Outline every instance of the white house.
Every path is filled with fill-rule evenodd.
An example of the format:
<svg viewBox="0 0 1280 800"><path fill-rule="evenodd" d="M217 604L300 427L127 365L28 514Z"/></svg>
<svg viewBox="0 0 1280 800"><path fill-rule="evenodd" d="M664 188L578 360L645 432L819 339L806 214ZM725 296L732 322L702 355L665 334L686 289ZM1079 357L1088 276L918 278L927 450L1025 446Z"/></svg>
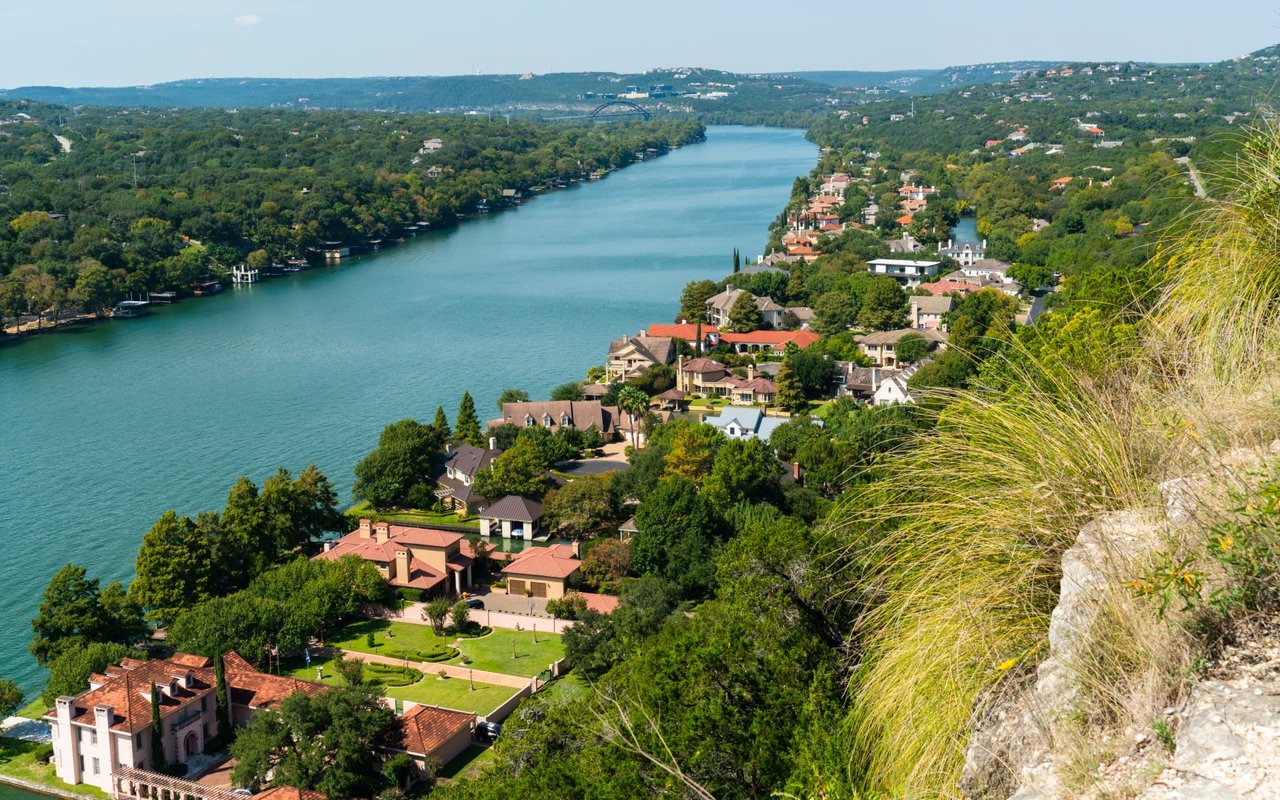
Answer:
<svg viewBox="0 0 1280 800"><path fill-rule="evenodd" d="M928 360L912 365L891 375L883 380L876 389L872 399L872 404L876 406L916 403L919 397L908 388L908 381Z"/></svg>
<svg viewBox="0 0 1280 800"><path fill-rule="evenodd" d="M743 440L759 438L767 441L774 430L786 422L786 419L766 416L761 410L753 408L725 408L719 415L706 417L702 420L704 424L711 425L721 431L727 438Z"/></svg>
<svg viewBox="0 0 1280 800"><path fill-rule="evenodd" d="M924 282L931 280L938 275L940 268L940 262L934 261L880 258L868 261L868 271L874 275L886 275L895 279L909 288L913 288Z"/></svg>

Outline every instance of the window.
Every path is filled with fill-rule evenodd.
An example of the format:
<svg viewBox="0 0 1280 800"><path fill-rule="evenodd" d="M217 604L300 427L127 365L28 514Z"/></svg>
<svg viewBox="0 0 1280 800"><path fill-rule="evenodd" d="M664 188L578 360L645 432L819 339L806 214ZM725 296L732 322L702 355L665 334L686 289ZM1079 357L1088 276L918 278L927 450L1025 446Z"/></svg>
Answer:
<svg viewBox="0 0 1280 800"><path fill-rule="evenodd" d="M98 743L98 735L96 730L90 730L90 745L95 747Z"/></svg>
<svg viewBox="0 0 1280 800"><path fill-rule="evenodd" d="M552 418L548 415L544 415L543 422L544 426L549 427L552 425Z"/></svg>
<svg viewBox="0 0 1280 800"><path fill-rule="evenodd" d="M525 421L526 427L532 427L534 424L534 420L531 415L527 415Z"/></svg>
<svg viewBox="0 0 1280 800"><path fill-rule="evenodd" d="M560 423L562 427L567 427L570 425L570 421L567 415L562 414Z"/></svg>
<svg viewBox="0 0 1280 800"><path fill-rule="evenodd" d="M207 702L208 698L207 695L201 698L201 711L203 712L207 711Z"/></svg>
<svg viewBox="0 0 1280 800"><path fill-rule="evenodd" d="M142 733L137 733L135 739L137 748L140 749L143 747L143 737Z"/></svg>
<svg viewBox="0 0 1280 800"><path fill-rule="evenodd" d="M82 754L78 756L79 764L79 768L82 773L85 771L85 764L84 755Z"/></svg>

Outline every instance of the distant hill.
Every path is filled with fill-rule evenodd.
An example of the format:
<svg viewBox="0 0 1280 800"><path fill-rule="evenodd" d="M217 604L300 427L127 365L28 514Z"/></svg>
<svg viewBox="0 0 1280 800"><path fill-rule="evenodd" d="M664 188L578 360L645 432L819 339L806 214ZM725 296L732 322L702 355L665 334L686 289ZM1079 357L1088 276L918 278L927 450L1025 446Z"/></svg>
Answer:
<svg viewBox="0 0 1280 800"><path fill-rule="evenodd" d="M896 70L888 71L806 71L790 73L796 77L839 88L878 89L914 95L934 94L962 86L1002 82L1027 72L1037 71L1059 66L1065 62L1033 61L1015 61L947 67L943 69Z"/></svg>

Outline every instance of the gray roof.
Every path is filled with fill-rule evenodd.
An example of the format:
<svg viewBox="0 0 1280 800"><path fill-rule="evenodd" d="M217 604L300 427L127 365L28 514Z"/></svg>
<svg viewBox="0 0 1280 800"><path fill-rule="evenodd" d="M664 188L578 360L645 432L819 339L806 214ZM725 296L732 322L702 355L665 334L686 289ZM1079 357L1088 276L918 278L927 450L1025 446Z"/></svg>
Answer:
<svg viewBox="0 0 1280 800"><path fill-rule="evenodd" d="M915 305L920 312L930 314L943 314L951 311L953 304L953 298L945 295L940 296L923 295L910 297L910 302Z"/></svg>
<svg viewBox="0 0 1280 800"><path fill-rule="evenodd" d="M757 408L724 408L718 416L703 418L703 423L711 425L722 430L735 423L739 428L752 432L761 439L768 440L773 431L787 421L786 419L766 416Z"/></svg>
<svg viewBox="0 0 1280 800"><path fill-rule="evenodd" d="M633 347L638 354L647 358L654 363L663 364L669 364L674 360L675 350L671 337L633 336L620 338L611 341L609 351L610 356L623 352L628 346Z"/></svg>
<svg viewBox="0 0 1280 800"><path fill-rule="evenodd" d="M855 338L859 344L873 345L896 345L900 339L909 334L916 334L931 342L943 342L947 340L947 334L933 330L919 330L911 328L904 328L895 330L878 332Z"/></svg>
<svg viewBox="0 0 1280 800"><path fill-rule="evenodd" d="M483 513L482 516L489 519L500 519L533 523L540 519L543 515L541 503L520 496L508 495L490 505Z"/></svg>
<svg viewBox="0 0 1280 800"><path fill-rule="evenodd" d="M491 463L502 452L498 450L491 450L479 448L468 444L460 444L453 450L446 462L447 466L471 478L475 476L478 471Z"/></svg>
<svg viewBox="0 0 1280 800"><path fill-rule="evenodd" d="M787 270L772 265L768 263L757 263L745 267L741 269L739 274L749 275L762 273L785 274L790 274Z"/></svg>

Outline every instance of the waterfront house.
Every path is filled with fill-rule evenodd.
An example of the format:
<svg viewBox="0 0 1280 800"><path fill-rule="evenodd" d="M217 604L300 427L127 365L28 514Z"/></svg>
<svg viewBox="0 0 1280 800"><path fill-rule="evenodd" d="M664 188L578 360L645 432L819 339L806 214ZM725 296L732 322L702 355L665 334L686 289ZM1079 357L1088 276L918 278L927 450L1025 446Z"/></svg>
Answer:
<svg viewBox="0 0 1280 800"><path fill-rule="evenodd" d="M880 258L868 261L868 271L874 275L885 275L893 278L908 288L913 288L937 276L941 265L939 261Z"/></svg>
<svg viewBox="0 0 1280 800"><path fill-rule="evenodd" d="M896 346L905 335L914 334L922 336L926 341L930 350L936 349L945 343L947 334L936 330L918 330L911 327L897 330L877 332L857 338L858 348L865 355L878 367L893 367L897 366Z"/></svg>
<svg viewBox="0 0 1280 800"><path fill-rule="evenodd" d="M947 331L943 316L953 309L953 298L945 295L939 296L928 296L913 296L909 298L909 321L910 327L920 330L934 330Z"/></svg>
<svg viewBox="0 0 1280 800"><path fill-rule="evenodd" d="M357 529L335 541L326 542L323 550L315 559L335 560L351 554L374 564L383 578L396 587L409 588L429 593L459 594L472 584L472 558L469 543L464 547L463 536L459 533L423 527L400 525L361 519Z"/></svg>
<svg viewBox="0 0 1280 800"><path fill-rule="evenodd" d="M617 407L604 406L597 400L578 401L551 401L507 403L503 405L502 418L489 423L490 428L503 424L513 424L519 427L543 426L554 432L563 427L571 427L584 432L594 427L605 441L611 440L617 434L619 414Z"/></svg>
<svg viewBox="0 0 1280 800"><path fill-rule="evenodd" d="M432 476L436 486L434 493L447 508L469 516L481 512L488 504L488 500L474 491L473 484L475 476L480 470L490 465L502 452L496 448L496 441L491 437L489 450L466 444L451 446L446 452L447 460Z"/></svg>
<svg viewBox="0 0 1280 800"><path fill-rule="evenodd" d="M775 382L765 374L757 374L754 366L745 367L745 376L736 375L724 365L709 358L697 358L686 362L682 357L677 367L677 392L691 394L700 394L711 397L728 397L734 404L743 405L770 403L776 399L777 388Z"/></svg>
<svg viewBox="0 0 1280 800"><path fill-rule="evenodd" d="M706 303L708 322L722 329L728 324L730 311L740 295L746 294L753 299L760 314L762 325L775 328L780 326L786 309L768 297L757 297L744 290L731 287L709 298Z"/></svg>
<svg viewBox="0 0 1280 800"><path fill-rule="evenodd" d="M774 430L788 420L782 418L766 416L760 409L732 408L724 408L719 415L703 417L702 423L718 428L727 438L745 440L758 438L767 441Z"/></svg>
<svg viewBox="0 0 1280 800"><path fill-rule="evenodd" d="M509 495L493 503L480 516L480 535L485 537L497 535L507 539L520 538L530 540L539 534L539 524L543 516L542 503L524 497Z"/></svg>
<svg viewBox="0 0 1280 800"><path fill-rule="evenodd" d="M652 337L666 337L679 340L691 345L698 349L702 349L709 346L712 335L720 333L718 326L705 323L700 324L696 323L683 322L671 324L649 324L645 334Z"/></svg>
<svg viewBox="0 0 1280 800"><path fill-rule="evenodd" d="M211 658L177 652L168 658L145 661L129 658L88 677L89 688L74 696L60 696L45 718L50 724L56 776L69 784L88 784L115 796L135 796L138 782L163 782L167 777L145 771L156 769L152 723L153 685L158 706L163 757L168 764L186 764L204 753L205 745L220 734L216 708L215 669ZM326 690L322 685L259 672L233 651L223 656L232 722L245 724L256 710L278 704L285 697L299 690L312 694Z"/></svg>
<svg viewBox="0 0 1280 800"><path fill-rule="evenodd" d="M555 599L563 598L566 591L566 582L581 566L576 545L555 544L548 547L528 547L513 556L502 569L502 573L507 582L507 593L511 595L527 594L532 597Z"/></svg>
<svg viewBox="0 0 1280 800"><path fill-rule="evenodd" d="M669 337L652 336L641 334L634 336L624 336L611 341L605 362L606 379L611 382L616 381L624 381L638 377L654 365L667 365L675 360L675 349L673 340Z"/></svg>
<svg viewBox="0 0 1280 800"><path fill-rule="evenodd" d="M821 338L817 333L806 330L789 331L785 330L759 330L746 333L721 333L714 337L716 342L730 345L735 352L744 353L770 352L776 354L784 353L788 344L793 344L803 350Z"/></svg>

